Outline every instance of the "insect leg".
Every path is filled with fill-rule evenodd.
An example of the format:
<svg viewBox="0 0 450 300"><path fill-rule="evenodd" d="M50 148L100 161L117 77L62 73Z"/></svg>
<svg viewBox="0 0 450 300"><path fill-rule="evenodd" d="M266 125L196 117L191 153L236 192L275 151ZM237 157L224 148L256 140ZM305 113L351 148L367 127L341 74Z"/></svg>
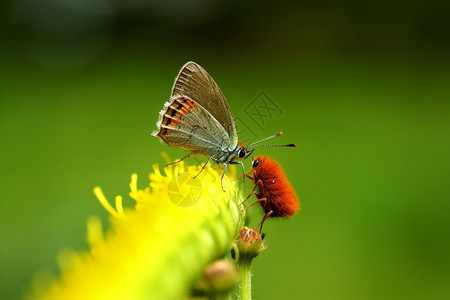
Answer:
<svg viewBox="0 0 450 300"><path fill-rule="evenodd" d="M265 215L262 220L255 228L255 229L259 227L260 226L261 226L260 228L260 232L261 234L263 224L266 219L271 216L273 212L272 210L267 213Z"/></svg>
<svg viewBox="0 0 450 300"><path fill-rule="evenodd" d="M195 179L204 169L208 163L211 159L211 158L210 156L204 165L203 165L201 169L198 173L198 174L193 177Z"/></svg>
<svg viewBox="0 0 450 300"><path fill-rule="evenodd" d="M223 185L223 178L227 170L227 165L228 164L224 163L223 164L225 168L223 173L221 177L221 186L223 191L225 192Z"/></svg>
<svg viewBox="0 0 450 300"><path fill-rule="evenodd" d="M247 207L246 206L245 210L251 207L257 203L262 202L264 202L268 199L266 198L262 198L260 199L259 199Z"/></svg>
<svg viewBox="0 0 450 300"><path fill-rule="evenodd" d="M240 205L241 205L247 201L252 194L256 194L255 190L257 186L258 185L255 185L251 192L246 198L243 202L240 203Z"/></svg>
<svg viewBox="0 0 450 300"><path fill-rule="evenodd" d="M244 193L246 193L245 178L246 177L245 170L243 162L238 161L236 162L233 161L228 163L233 164L240 164L242 168L243 172L243 175L240 177L243 177L244 191Z"/></svg>
<svg viewBox="0 0 450 300"><path fill-rule="evenodd" d="M170 165L178 163L190 157L191 155L191 153L190 153L181 159L171 163L166 164L166 167Z"/></svg>

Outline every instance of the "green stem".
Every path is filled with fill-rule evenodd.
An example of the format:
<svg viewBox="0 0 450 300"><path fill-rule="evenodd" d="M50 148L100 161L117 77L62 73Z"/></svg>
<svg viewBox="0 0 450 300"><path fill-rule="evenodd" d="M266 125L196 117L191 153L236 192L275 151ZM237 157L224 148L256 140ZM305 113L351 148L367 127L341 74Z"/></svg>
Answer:
<svg viewBox="0 0 450 300"><path fill-rule="evenodd" d="M244 259L239 262L240 266L241 274L240 297L241 300L251 300L251 283L252 269L251 262L252 264L252 259Z"/></svg>
<svg viewBox="0 0 450 300"><path fill-rule="evenodd" d="M210 300L232 300L231 293L227 293L227 294L216 295L210 298Z"/></svg>

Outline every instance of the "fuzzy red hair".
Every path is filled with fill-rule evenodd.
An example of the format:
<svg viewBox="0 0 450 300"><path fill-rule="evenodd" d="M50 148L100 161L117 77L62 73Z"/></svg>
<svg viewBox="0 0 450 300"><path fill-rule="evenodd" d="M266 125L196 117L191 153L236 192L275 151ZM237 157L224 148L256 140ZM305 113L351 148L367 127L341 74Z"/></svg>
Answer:
<svg viewBox="0 0 450 300"><path fill-rule="evenodd" d="M272 211L271 217L291 217L300 210L299 201L296 193L289 181L281 165L273 159L266 156L259 156L252 160L255 161L259 160L258 165L252 170L254 183L259 186L256 195L258 199L266 198L266 200L259 202L266 214Z"/></svg>

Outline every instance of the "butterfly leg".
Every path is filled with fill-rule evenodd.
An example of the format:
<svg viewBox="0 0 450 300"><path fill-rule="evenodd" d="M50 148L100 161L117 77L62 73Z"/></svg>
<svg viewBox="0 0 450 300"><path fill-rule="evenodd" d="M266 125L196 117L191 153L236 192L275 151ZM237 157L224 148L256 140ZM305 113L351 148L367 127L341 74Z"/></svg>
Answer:
<svg viewBox="0 0 450 300"><path fill-rule="evenodd" d="M223 165L225 168L223 173L221 177L221 186L223 191L225 192L225 190L223 186L223 178L227 170L227 164L225 163L223 163Z"/></svg>
<svg viewBox="0 0 450 300"><path fill-rule="evenodd" d="M170 165L178 163L190 157L191 155L191 153L190 153L181 159L171 163L166 164L166 167Z"/></svg>
<svg viewBox="0 0 450 300"><path fill-rule="evenodd" d="M273 214L273 211L271 210L267 213L266 213L262 220L255 228L255 229L259 227L260 225L260 234L262 231L262 227L265 220Z"/></svg>
<svg viewBox="0 0 450 300"><path fill-rule="evenodd" d="M242 174L243 179L244 189L244 193L246 193L245 178L246 177L245 174L245 170L243 162L238 161L236 162L232 161L234 162L230 162L230 164L239 164L241 165L243 172L243 176Z"/></svg>
<svg viewBox="0 0 450 300"><path fill-rule="evenodd" d="M199 174L200 176L200 174L204 169L208 163L211 159L211 158L210 156L204 165L203 165L201 169L198 173L198 174L193 177L195 179Z"/></svg>

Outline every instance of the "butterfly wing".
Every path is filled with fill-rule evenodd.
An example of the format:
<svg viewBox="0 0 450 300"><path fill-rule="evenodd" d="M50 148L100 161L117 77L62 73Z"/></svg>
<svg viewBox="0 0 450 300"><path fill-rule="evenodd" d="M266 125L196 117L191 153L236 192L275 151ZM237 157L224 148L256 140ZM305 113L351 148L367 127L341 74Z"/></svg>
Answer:
<svg viewBox="0 0 450 300"><path fill-rule="evenodd" d="M228 150L231 151L235 149L238 143L238 139L235 121L230 108L223 94L218 86L211 76L201 66L194 62L187 62L181 69L175 80L172 90L171 101L178 98L188 97L197 103L212 115L224 129L229 136L229 141Z"/></svg>
<svg viewBox="0 0 450 300"><path fill-rule="evenodd" d="M153 135L158 136L170 145L187 150L197 155L211 157L218 161L225 161L228 156L228 146L230 143L230 137L221 124L203 107L191 99L186 96L173 99L165 104L164 108L160 114L160 118L157 124L159 130L154 132Z"/></svg>

